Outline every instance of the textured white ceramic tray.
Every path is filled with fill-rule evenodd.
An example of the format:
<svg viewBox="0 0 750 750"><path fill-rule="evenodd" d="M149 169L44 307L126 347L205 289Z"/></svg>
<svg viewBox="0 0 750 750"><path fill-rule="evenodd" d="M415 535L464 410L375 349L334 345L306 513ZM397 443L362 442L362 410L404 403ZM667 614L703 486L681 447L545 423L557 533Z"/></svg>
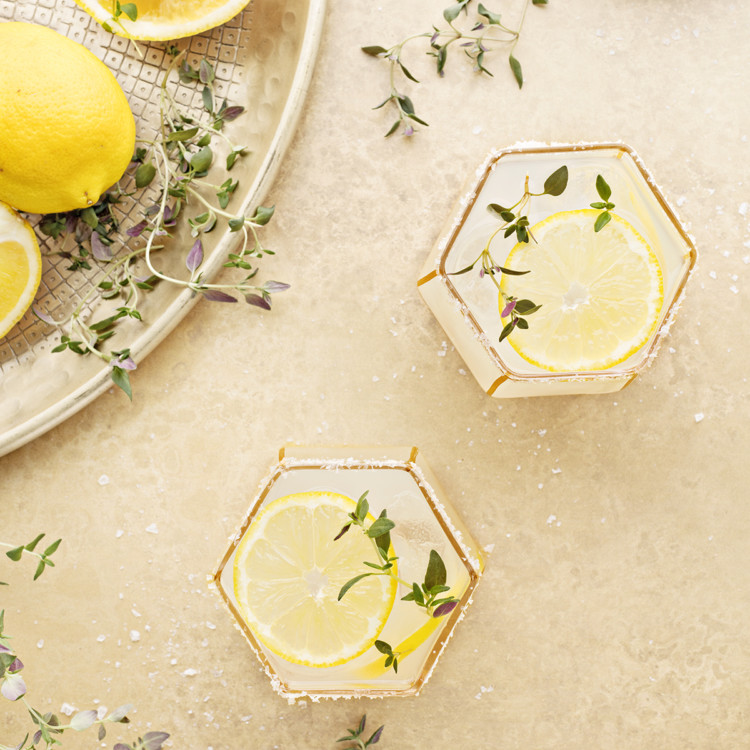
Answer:
<svg viewBox="0 0 750 750"><path fill-rule="evenodd" d="M251 211L263 202L294 129L311 76L321 34L326 0L252 0L246 9L233 20L204 34L176 42L193 62L204 56L213 62L216 70L215 93L247 108L245 113L230 125L234 142L248 146L252 154L238 162L231 175L241 183L231 205L235 212ZM0 455L10 452L66 419L111 386L109 368L96 357L51 352L59 341L59 330L28 313L9 335L0 339ZM28 21L48 26L85 45L109 66L124 89L135 115L139 137L149 134L158 119L157 93L167 62L164 43L139 43L145 57L141 58L130 42L106 32L70 0L0 0L0 21ZM150 293L142 308L144 322L127 327L117 335L116 349L129 347L136 361L142 360L179 322L198 298L184 288L163 284ZM45 255L42 284L36 299L37 306L58 320L95 282L98 273L68 272L69 260L49 254L56 248L49 240L41 247ZM238 235L214 231L203 239L206 257L203 267L209 276L220 268ZM187 85L176 90L176 99L187 107L199 104L200 92ZM123 222L137 223L142 208L135 203L123 205ZM180 251L176 263L170 258L168 269L184 267L184 253Z"/></svg>

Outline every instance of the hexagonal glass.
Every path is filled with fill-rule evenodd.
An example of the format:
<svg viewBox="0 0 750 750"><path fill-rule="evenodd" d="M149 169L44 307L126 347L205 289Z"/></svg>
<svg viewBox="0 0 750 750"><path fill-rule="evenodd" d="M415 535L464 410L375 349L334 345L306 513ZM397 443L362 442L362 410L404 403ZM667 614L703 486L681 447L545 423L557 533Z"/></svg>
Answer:
<svg viewBox="0 0 750 750"><path fill-rule="evenodd" d="M478 546L446 498L434 475L415 447L368 448L314 448L287 446L280 451L278 462L261 484L246 516L215 571L212 581L278 693L291 701L300 698L376 697L416 695L429 678L441 653L459 621L463 618L484 567L484 558ZM400 585L393 608L379 637L393 646L394 651L416 632L419 644L399 659L398 673L384 667L385 657L373 647L345 664L333 667L309 667L289 662L266 647L243 619L234 595L233 564L238 544L262 509L275 499L299 492L328 491L345 495L356 501L367 489L371 512L376 518L384 507L396 525L391 534L392 545L399 558L399 576L409 581L422 582L431 549L436 549L445 563L450 594L461 600L450 614L434 621L412 602L400 601L409 590ZM342 512L342 527L348 518Z"/></svg>
<svg viewBox="0 0 750 750"><path fill-rule="evenodd" d="M419 291L482 387L490 396L507 397L615 392L628 385L653 358L671 324L688 277L698 257L694 245L635 152L624 144L580 144L557 146L525 146L492 152L478 171L427 260L418 283ZM499 221L485 209L490 202L510 206L521 196L527 175L534 192L539 192L547 177L564 164L569 170L569 183L563 195L532 197L527 212L531 226L554 212L588 208L590 203L600 200L595 190L596 176L602 174L612 189L613 212L627 220L646 240L659 259L664 281L664 301L655 330L645 345L623 362L606 370L574 372L548 372L524 360L506 341L498 342L503 327L498 310L498 295L493 284L475 272L453 275L474 261ZM501 233L492 243L493 258L501 265L516 242L515 234L504 240Z"/></svg>

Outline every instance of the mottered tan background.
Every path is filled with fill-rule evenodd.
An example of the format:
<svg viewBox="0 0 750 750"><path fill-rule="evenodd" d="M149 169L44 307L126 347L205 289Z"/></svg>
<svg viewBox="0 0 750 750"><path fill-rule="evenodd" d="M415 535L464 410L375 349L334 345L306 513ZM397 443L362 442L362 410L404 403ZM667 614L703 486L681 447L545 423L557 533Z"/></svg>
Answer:
<svg viewBox="0 0 750 750"><path fill-rule="evenodd" d="M45 436L0 459L0 539L21 544L41 531L63 539L54 568L32 585L32 566L0 565L6 628L24 662L30 700L44 711L135 703L132 728L111 735L105 747L155 728L171 733L171 746L201 750L331 748L366 710L371 728L386 724L380 747L525 750L741 748L750 738L750 705L748 447L747 322L750 312L748 29L750 5L721 1L594 3L583 0L551 0L547 8L530 7L517 52L527 83L518 91L503 52L486 56L495 78L477 77L456 49L441 81L418 43L405 56L421 85L403 84L429 126L412 138L382 138L392 121L387 108L371 111L388 94L388 66L358 51L365 43L387 45L441 23L442 4L423 0L352 3L330 0L316 71L296 134L268 198L277 211L264 236L277 255L263 264L263 274L292 284L268 315L246 306L201 303L133 374L134 403L113 390ZM461 188L490 149L523 141L621 140L636 149L694 236L700 259L675 326L654 365L617 395L498 401L482 393L415 289L419 270ZM274 694L252 653L205 582L280 446L287 441L315 444L413 444L419 446L477 540L492 552L474 602L421 696L415 699L288 705ZM14 746L27 725L20 707L0 703L0 742ZM505 0L492 6L513 23L523 3ZM63 739L71 749L97 745L90 733Z"/></svg>

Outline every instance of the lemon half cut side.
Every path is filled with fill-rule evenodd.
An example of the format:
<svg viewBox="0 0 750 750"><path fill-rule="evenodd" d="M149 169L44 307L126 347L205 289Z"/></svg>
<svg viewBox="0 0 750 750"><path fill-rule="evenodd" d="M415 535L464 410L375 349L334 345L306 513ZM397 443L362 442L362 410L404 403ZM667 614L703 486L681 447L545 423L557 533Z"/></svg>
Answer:
<svg viewBox="0 0 750 750"><path fill-rule="evenodd" d="M509 343L523 359L540 368L556 372L577 372L605 370L623 362L641 349L648 341L656 328L664 301L663 276L659 261L650 246L632 225L616 214L600 232L593 231L598 212L594 208L556 213L531 228L531 233L537 242L519 243L511 250L505 265L513 269L531 271L523 276L502 276L501 289L503 293L521 299L529 299L542 308L528 317L528 329L515 328L508 338ZM498 299L501 312L505 305L502 293ZM503 326L510 321L510 316L502 320Z"/></svg>
<svg viewBox="0 0 750 750"><path fill-rule="evenodd" d="M6 335L20 319L33 301L41 280L41 256L38 244L31 226L10 208L0 202L0 338Z"/></svg>
<svg viewBox="0 0 750 750"><path fill-rule="evenodd" d="M115 0L74 0L78 5L91 15L101 24L105 24L117 35L139 40L167 40L181 38L197 34L225 23L241 12L250 0L136 0L137 14L134 21L126 14L119 15L116 21L113 17L116 6ZM121 6L127 4L121 1Z"/></svg>
<svg viewBox="0 0 750 750"><path fill-rule="evenodd" d="M342 586L353 577L370 570L362 562L377 562L374 544L358 527L353 527L338 540L333 541L357 505L347 496L329 492L305 492L285 496L271 502L250 524L238 546L233 567L235 597L241 614L257 639L271 651L289 662L312 667L330 667L346 663L369 649L381 632L393 607L397 585L389 576L374 575L360 580L339 602L337 598ZM376 519L368 515L369 523Z"/></svg>

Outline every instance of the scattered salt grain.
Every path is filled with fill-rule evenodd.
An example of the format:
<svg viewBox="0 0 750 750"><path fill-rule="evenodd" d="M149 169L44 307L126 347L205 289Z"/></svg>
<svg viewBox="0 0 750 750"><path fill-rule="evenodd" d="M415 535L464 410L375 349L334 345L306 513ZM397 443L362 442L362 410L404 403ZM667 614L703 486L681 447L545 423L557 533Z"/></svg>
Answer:
<svg viewBox="0 0 750 750"><path fill-rule="evenodd" d="M130 633L130 639L132 642L136 642L140 641L141 636L139 631L135 630L131 630Z"/></svg>
<svg viewBox="0 0 750 750"><path fill-rule="evenodd" d="M42 639L40 639L36 644L39 649L43 648L44 644L44 640Z"/></svg>
<svg viewBox="0 0 750 750"><path fill-rule="evenodd" d="M729 288L734 294L738 294L739 293L739 289L735 285L731 285Z"/></svg>
<svg viewBox="0 0 750 750"><path fill-rule="evenodd" d="M158 528L156 523L153 523L146 527L146 532L154 534L158 534Z"/></svg>
<svg viewBox="0 0 750 750"><path fill-rule="evenodd" d="M482 698L483 694L493 692L494 688L491 684L490 686L484 687L486 686L480 686L480 692L475 695L475 699L479 700Z"/></svg>
<svg viewBox="0 0 750 750"><path fill-rule="evenodd" d="M748 208L750 208L750 205L746 202L742 202L744 203L741 203L738 210L741 216L746 217L748 212Z"/></svg>
<svg viewBox="0 0 750 750"><path fill-rule="evenodd" d="M106 639L106 635L102 634L101 634L96 638L97 642L104 642Z"/></svg>
<svg viewBox="0 0 750 750"><path fill-rule="evenodd" d="M109 484L110 480L110 478L105 474L104 474L99 477L98 482L99 485L102 486Z"/></svg>
<svg viewBox="0 0 750 750"><path fill-rule="evenodd" d="M76 707L66 702L64 702L60 708L60 712L67 716L71 716L75 712L77 711Z"/></svg>
<svg viewBox="0 0 750 750"><path fill-rule="evenodd" d="M116 538L120 538L124 535L124 531L120 529L118 529L115 534Z"/></svg>
<svg viewBox="0 0 750 750"><path fill-rule="evenodd" d="M704 414L702 413L696 413L694 416L695 422L697 423L701 422L704 418Z"/></svg>
<svg viewBox="0 0 750 750"><path fill-rule="evenodd" d="M554 515L550 515L547 520L546 523L550 525L557 520L557 517Z"/></svg>
<svg viewBox="0 0 750 750"><path fill-rule="evenodd" d="M181 673L185 676L190 677L194 676L198 674L197 670L193 668L189 668L185 670Z"/></svg>

